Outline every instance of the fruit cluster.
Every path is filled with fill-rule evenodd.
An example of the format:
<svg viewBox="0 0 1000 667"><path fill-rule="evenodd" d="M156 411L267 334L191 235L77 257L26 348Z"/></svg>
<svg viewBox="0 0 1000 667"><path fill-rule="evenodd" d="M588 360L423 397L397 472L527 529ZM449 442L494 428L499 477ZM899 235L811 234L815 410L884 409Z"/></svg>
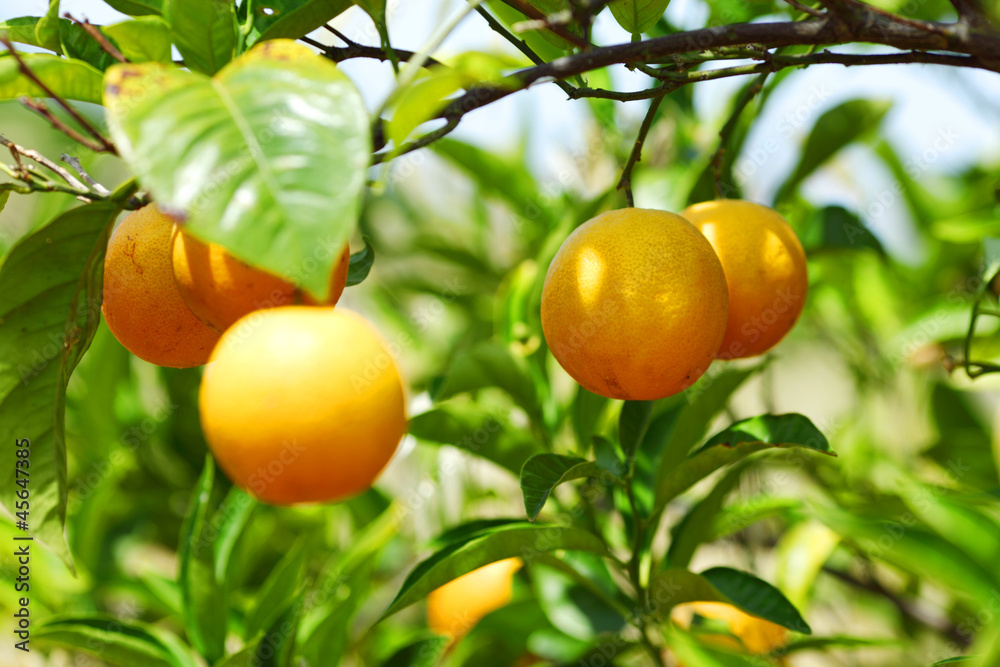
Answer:
<svg viewBox="0 0 1000 667"><path fill-rule="evenodd" d="M151 204L126 216L110 237L105 262L102 312L113 335L136 356L160 366L191 367L208 363L202 379L199 402L203 430L216 461L234 483L261 499L276 504L341 500L368 488L391 458L406 429L404 389L394 358L374 327L354 312L334 308L346 285L350 251L345 247L332 273L328 299L321 304L285 280L248 265L217 244L204 243L177 227L172 219Z"/></svg>
<svg viewBox="0 0 1000 667"><path fill-rule="evenodd" d="M632 208L606 212L579 226L562 244L548 269L542 293L541 318L546 341L561 366L582 386L605 397L629 400L654 400L676 394L696 382L714 360L759 356L777 344L794 325L804 306L808 285L806 258L798 238L783 217L768 207L742 200L718 200L692 205L679 215L662 211Z"/></svg>

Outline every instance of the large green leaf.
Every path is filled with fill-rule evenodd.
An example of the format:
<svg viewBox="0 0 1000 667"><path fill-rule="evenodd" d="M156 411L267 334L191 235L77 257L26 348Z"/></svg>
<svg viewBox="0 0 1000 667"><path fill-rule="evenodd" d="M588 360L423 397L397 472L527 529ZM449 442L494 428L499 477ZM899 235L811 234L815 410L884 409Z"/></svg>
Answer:
<svg viewBox="0 0 1000 667"><path fill-rule="evenodd" d="M524 359L513 354L506 345L488 342L483 342L471 348L459 351L449 366L446 374L442 380L433 390L434 401L442 401L461 393L474 391L488 387L499 387L509 394L530 416L537 417L540 413L535 387Z"/></svg>
<svg viewBox="0 0 1000 667"><path fill-rule="evenodd" d="M36 25L36 41L38 46L47 49L61 55L60 32L60 0L50 0L46 13L41 17Z"/></svg>
<svg viewBox="0 0 1000 667"><path fill-rule="evenodd" d="M301 284L320 300L327 296L330 274L348 237L356 225L370 148L369 127L363 103L352 83L329 61L290 41L270 41L244 55L213 78L153 64L115 66L109 70L104 91L111 132L124 159L163 208L187 216L187 228L198 237L221 244L241 259Z"/></svg>
<svg viewBox="0 0 1000 667"><path fill-rule="evenodd" d="M66 57L84 61L90 64L100 71L104 71L113 64L117 62L83 26L77 23L63 19L58 24L60 41L62 52ZM99 30L107 39L107 35L101 27L94 26L94 29ZM117 48L117 45L113 39L109 39L110 43Z"/></svg>
<svg viewBox="0 0 1000 667"><path fill-rule="evenodd" d="M192 70L208 74L215 74L231 61L236 53L238 27L236 22L235 5L231 0L163 0L163 17L169 26L173 42L180 52L186 66Z"/></svg>
<svg viewBox="0 0 1000 667"><path fill-rule="evenodd" d="M820 166L844 147L856 141L877 128L890 108L891 102L856 99L847 101L827 111L818 118L803 147L799 163L779 189L775 199L779 201L796 189L800 183L813 173Z"/></svg>
<svg viewBox="0 0 1000 667"><path fill-rule="evenodd" d="M101 94L102 76L101 72L86 62L64 58L49 54L21 54L22 58L36 76L55 94L64 99L101 104ZM21 97L45 97L46 93L36 84L22 74L15 59L7 55L0 55L0 99L17 99Z"/></svg>
<svg viewBox="0 0 1000 667"><path fill-rule="evenodd" d="M355 4L350 0L269 0L264 3L252 3L254 14L251 30L247 37L246 47L250 47L261 41L284 38L297 39L322 26Z"/></svg>
<svg viewBox="0 0 1000 667"><path fill-rule="evenodd" d="M784 415L764 415L737 422L708 440L705 445L680 464L660 478L656 493L656 508L661 509L669 501L721 467L739 461L752 454L766 449L797 447L834 456L825 437L805 416L793 413Z"/></svg>
<svg viewBox="0 0 1000 667"><path fill-rule="evenodd" d="M181 533L179 558L180 564L179 580L181 588L185 625L187 634L195 648L211 662L218 660L225 654L224 644L227 631L227 610L224 586L216 579L213 543L209 536L211 525L211 502L215 481L215 464L209 455L197 486L194 491Z"/></svg>
<svg viewBox="0 0 1000 667"><path fill-rule="evenodd" d="M716 567L699 574L681 568L671 568L655 574L651 580L649 593L652 613L665 618L676 605L697 601L721 602L733 605L746 612L798 632L810 634L811 629L798 611L777 588L751 574L730 568Z"/></svg>
<svg viewBox="0 0 1000 667"><path fill-rule="evenodd" d="M499 411L492 412L478 405L449 403L415 416L409 421L409 433L426 442L453 446L489 460L519 476L525 461L542 450L530 435L510 424Z"/></svg>
<svg viewBox="0 0 1000 667"><path fill-rule="evenodd" d="M555 487L565 482L586 477L606 476L610 478L615 478L611 473L601 469L596 462L583 460L582 458L551 453L542 453L532 457L525 462L520 475L520 482L525 508L529 521L535 520Z"/></svg>
<svg viewBox="0 0 1000 667"><path fill-rule="evenodd" d="M170 63L172 59L171 50L171 38L169 26L163 19L157 16L147 16L107 26L102 29L107 36L113 39L124 56L133 63L152 62Z"/></svg>
<svg viewBox="0 0 1000 667"><path fill-rule="evenodd" d="M107 615L68 616L53 616L40 622L33 632L32 639L48 645L61 646L72 650L91 654L105 662L122 667L132 667L139 665L146 667L196 667L197 661L176 637L161 629L151 627L135 621L123 621Z"/></svg>
<svg viewBox="0 0 1000 667"><path fill-rule="evenodd" d="M576 528L551 525L525 524L510 524L474 534L470 539L447 546L417 565L406 578L399 592L382 616L383 619L418 601L437 588L467 573L494 562L518 556L528 563L535 554L542 554L562 550L581 550L603 555L608 552L602 540L590 532Z"/></svg>
<svg viewBox="0 0 1000 667"><path fill-rule="evenodd" d="M647 31L654 26L661 17L669 4L670 0L612 0L609 4L611 12L621 27L630 33L637 34Z"/></svg>
<svg viewBox="0 0 1000 667"><path fill-rule="evenodd" d="M89 345L98 325L104 254L110 225L120 210L116 204L105 202L73 208L25 237L12 247L0 265L0 400L0 450L8 464L0 475L0 499L11 516L15 511L16 493L24 489L15 485L16 441L29 439L30 463L28 485L30 508L28 533L54 551L71 566L72 560L64 536L67 496L66 447L64 425L65 390L71 374Z"/></svg>

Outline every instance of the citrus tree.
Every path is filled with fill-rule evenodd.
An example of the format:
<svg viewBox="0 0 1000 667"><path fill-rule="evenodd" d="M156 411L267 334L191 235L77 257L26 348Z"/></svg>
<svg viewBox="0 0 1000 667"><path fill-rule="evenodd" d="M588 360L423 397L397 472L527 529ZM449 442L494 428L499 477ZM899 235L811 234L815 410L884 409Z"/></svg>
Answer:
<svg viewBox="0 0 1000 667"><path fill-rule="evenodd" d="M454 3L418 49L399 48L395 6L380 0L106 0L123 19L97 26L52 2L45 14L0 22L0 139L9 154L0 188L0 418L5 556L1 602L11 626L3 664L216 665L531 665L996 664L1000 656L1000 505L986 400L997 351L995 165L975 163L928 186L926 162L902 156L880 131L890 105L861 96L793 120L807 127L795 163L766 203L742 198L761 161L743 154L756 124L801 69L814 66L935 65L934 73L1000 69L1000 39L991 5L975 1L710 0L693 26L660 0L497 0ZM593 140L566 180L537 178L526 141L499 153L449 136L477 109L555 86ZM892 186L870 206L820 202L805 187L858 148L891 175ZM906 259L870 232L876 205L904 209L922 256ZM702 117L694 95L702 81L735 78L716 120ZM392 89L380 97L343 62L377 60L391 75ZM456 52L441 46L476 22L495 37L489 48ZM362 11L371 29L350 37L336 27Z"/></svg>

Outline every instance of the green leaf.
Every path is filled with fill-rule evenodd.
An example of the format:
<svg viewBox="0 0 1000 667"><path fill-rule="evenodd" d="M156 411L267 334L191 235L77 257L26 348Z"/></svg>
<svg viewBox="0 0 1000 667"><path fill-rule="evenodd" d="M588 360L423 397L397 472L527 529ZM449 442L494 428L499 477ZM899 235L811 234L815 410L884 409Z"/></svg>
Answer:
<svg viewBox="0 0 1000 667"><path fill-rule="evenodd" d="M871 250L884 257L886 253L880 242L871 232L859 216L841 206L827 206L815 212L812 216L806 232L801 239L809 254L823 250L846 249L860 250L865 249Z"/></svg>
<svg viewBox="0 0 1000 667"><path fill-rule="evenodd" d="M688 566L698 547L714 537L713 523L720 510L725 499L738 482L746 468L746 464L737 464L730 469L725 476L720 479L706 496L692 507L688 512L672 529L669 549L663 563L664 567L684 568Z"/></svg>
<svg viewBox="0 0 1000 667"><path fill-rule="evenodd" d="M295 600L301 581L307 554L304 542L300 541L290 549L269 574L256 593L254 605L245 620L244 638L250 639L273 625Z"/></svg>
<svg viewBox="0 0 1000 667"><path fill-rule="evenodd" d="M231 0L164 0L163 17L169 26L173 42L177 47L187 67L194 71L210 74L215 74L231 61L236 52L238 27L236 22L235 5Z"/></svg>
<svg viewBox="0 0 1000 667"><path fill-rule="evenodd" d="M523 357L515 356L506 345L488 342L483 342L471 348L459 351L449 366L447 373L440 384L433 390L433 398L436 402L443 401L460 393L471 392L488 387L499 387L509 394L530 416L537 417L540 413L535 387Z"/></svg>
<svg viewBox="0 0 1000 667"><path fill-rule="evenodd" d="M779 189L775 200L780 201L793 192L798 186L803 181L825 162L844 147L862 138L869 132L876 130L891 106L891 102L862 99L848 100L827 111L818 118L803 148L798 165Z"/></svg>
<svg viewBox="0 0 1000 667"><path fill-rule="evenodd" d="M612 0L609 4L611 12L621 27L631 34L636 35L647 31L653 27L662 16L671 0Z"/></svg>
<svg viewBox="0 0 1000 667"><path fill-rule="evenodd" d="M77 60L63 58L48 54L26 54L20 55L33 73L55 94L64 99L101 104L101 94L102 78L101 72L87 63ZM22 74L16 61L8 55L0 55L0 99L17 99L23 96L41 98L47 95L37 84Z"/></svg>
<svg viewBox="0 0 1000 667"><path fill-rule="evenodd" d="M660 479L656 494L656 509L662 508L671 500L716 470L765 449L795 447L835 456L826 439L807 417L794 413L783 415L764 415L740 421L714 436L686 460Z"/></svg>
<svg viewBox="0 0 1000 667"><path fill-rule="evenodd" d="M812 630L797 610L779 590L770 584L746 572L726 567L715 567L701 573L714 587L744 611L782 626L799 633L811 634Z"/></svg>
<svg viewBox="0 0 1000 667"><path fill-rule="evenodd" d="M791 601L798 606L806 606L815 587L815 582L822 569L840 542L840 536L822 523L815 520L810 519L798 522L782 534L774 551L776 559L776 583Z"/></svg>
<svg viewBox="0 0 1000 667"><path fill-rule="evenodd" d="M113 39L124 56L133 63L151 62L172 63L170 27L160 16L146 16L103 27L103 31L109 38Z"/></svg>
<svg viewBox="0 0 1000 667"><path fill-rule="evenodd" d="M61 55L60 32L59 28L60 20L59 16L60 6L60 0L50 0L47 12L43 17L41 17L36 25L36 42L38 46L47 49Z"/></svg>
<svg viewBox="0 0 1000 667"><path fill-rule="evenodd" d="M72 559L64 536L67 496L66 448L64 419L65 393L70 376L91 342L99 322L103 258L110 226L120 210L115 204L104 202L73 208L16 242L0 265L0 381L0 451L9 463L0 474L0 500L12 516L20 487L15 484L16 441L26 439L30 440L30 517L28 533L55 552L72 570Z"/></svg>
<svg viewBox="0 0 1000 667"><path fill-rule="evenodd" d="M600 468L595 461L587 461L578 457L561 455L552 453L543 453L534 456L526 461L520 475L520 481L526 513L529 521L534 522L555 487L565 482L580 478L606 476L613 479L612 474Z"/></svg>
<svg viewBox="0 0 1000 667"><path fill-rule="evenodd" d="M36 31L38 23L43 20L41 17L31 16L13 18L5 21L0 21L0 34L5 34L10 41L38 47L45 48L43 44L39 42L38 36Z"/></svg>
<svg viewBox="0 0 1000 667"><path fill-rule="evenodd" d="M213 521L214 529L218 532L214 542L214 563L213 568L216 581L222 584L228 581L230 569L230 561L237 542L258 504L256 500L244 491L234 486L229 491L215 514Z"/></svg>
<svg viewBox="0 0 1000 667"><path fill-rule="evenodd" d="M375 252L368 238L364 237L363 239L365 246L361 251L351 254L346 286L350 287L362 283L368 276L375 260Z"/></svg>
<svg viewBox="0 0 1000 667"><path fill-rule="evenodd" d="M382 663L382 667L434 667L443 655L450 641L448 637L431 634L410 643L396 651L389 659Z"/></svg>
<svg viewBox="0 0 1000 667"><path fill-rule="evenodd" d="M40 622L33 632L32 638L40 642L90 654L108 663L125 667L140 665L144 667L196 667L197 663L176 637L171 634L135 621L124 621L105 615L67 616L51 617Z"/></svg>
<svg viewBox="0 0 1000 667"><path fill-rule="evenodd" d="M132 16L159 15L162 14L163 0L103 0L109 5L120 12L127 15Z"/></svg>
<svg viewBox="0 0 1000 667"><path fill-rule="evenodd" d="M110 129L122 156L161 207L187 216L187 229L200 238L221 244L242 260L300 284L321 301L328 295L331 271L357 221L370 148L368 118L358 91L333 63L290 41L268 41L238 59L213 78L153 64L121 65L109 69L105 87Z"/></svg>
<svg viewBox="0 0 1000 667"><path fill-rule="evenodd" d="M213 544L208 535L212 530L209 511L215 482L215 466L209 454L195 490L181 531L179 557L180 563L179 580L181 587L186 631L194 647L212 663L224 656L225 648L227 609L224 590L215 576Z"/></svg>
<svg viewBox="0 0 1000 667"><path fill-rule="evenodd" d="M685 569L671 568L655 574L650 581L650 594L652 610L657 616L667 617L673 607L681 604L700 601L725 603L733 605L745 612L772 622L794 631L811 635L811 629L798 611L777 588L748 573L729 568L717 567L698 574Z"/></svg>
<svg viewBox="0 0 1000 667"><path fill-rule="evenodd" d="M2 190L0 193L0 212L3 211L9 199L10 194L10 190Z"/></svg>
<svg viewBox="0 0 1000 667"><path fill-rule="evenodd" d="M938 661L932 664L931 667L936 667L940 665L957 664L971 661L974 658L967 656L957 656Z"/></svg>
<svg viewBox="0 0 1000 667"><path fill-rule="evenodd" d="M478 405L458 404L443 404L436 408L415 416L409 421L409 432L422 441L453 446L493 462L519 477L525 461L542 450L533 438L525 432L512 426L500 411L492 412Z"/></svg>
<svg viewBox="0 0 1000 667"><path fill-rule="evenodd" d="M619 418L619 442L627 459L631 459L645 436L650 424L654 401L624 401Z"/></svg>
<svg viewBox="0 0 1000 667"><path fill-rule="evenodd" d="M297 39L320 27L342 13L354 4L351 0L265 0L253 3L254 16L251 30L247 37L246 47L250 47L262 41L285 38Z"/></svg>
<svg viewBox="0 0 1000 667"><path fill-rule="evenodd" d="M61 49L65 56L86 62L102 72L117 62L83 26L77 23L64 19L59 21L58 26ZM103 27L93 26L103 34ZM117 47L113 40L109 40L113 45Z"/></svg>
<svg viewBox="0 0 1000 667"><path fill-rule="evenodd" d="M785 655L803 651L825 650L837 648L848 649L856 648L903 647L905 643L894 639L857 637L838 635L833 636L800 638L791 642L782 649Z"/></svg>
<svg viewBox="0 0 1000 667"><path fill-rule="evenodd" d="M579 528L522 523L504 526L479 534L466 541L453 544L439 551L416 566L407 577L396 597L380 618L384 619L421 599L437 588L461 576L488 564L517 556L530 563L533 555L561 550L581 550L604 555L608 552L601 539L589 532Z"/></svg>
<svg viewBox="0 0 1000 667"><path fill-rule="evenodd" d="M599 433L601 417L610 399L591 392L578 385L577 393L571 408L571 416L578 443L586 443L591 441L591 437Z"/></svg>
<svg viewBox="0 0 1000 667"><path fill-rule="evenodd" d="M568 574L574 570L571 566L546 567L553 562L562 563L558 558L543 557L546 565L539 564L532 568L531 577L538 601L552 625L570 637L582 641L593 641L603 634L620 632L626 623L624 615L602 595L595 594L593 586L580 585L581 573ZM622 611L627 610L626 606L622 604Z"/></svg>

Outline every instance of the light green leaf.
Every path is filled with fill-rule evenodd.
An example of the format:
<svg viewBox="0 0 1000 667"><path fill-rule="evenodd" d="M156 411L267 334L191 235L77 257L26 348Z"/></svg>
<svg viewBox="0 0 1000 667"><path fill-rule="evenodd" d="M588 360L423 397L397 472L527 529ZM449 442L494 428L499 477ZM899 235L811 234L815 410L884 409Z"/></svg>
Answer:
<svg viewBox="0 0 1000 667"><path fill-rule="evenodd" d="M133 621L126 622L107 615L67 616L52 617L41 621L33 632L32 639L48 645L59 646L93 655L103 661L122 667L133 667L140 664L146 667L196 667L197 663L176 637L167 632Z"/></svg>
<svg viewBox="0 0 1000 667"><path fill-rule="evenodd" d="M13 18L5 21L0 21L0 35L5 34L10 41L45 48L39 41L37 33L37 26L39 22L43 20L41 17L31 16Z"/></svg>
<svg viewBox="0 0 1000 667"><path fill-rule="evenodd" d="M681 521L676 524L671 531L670 545L666 557L663 562L664 567L684 568L688 566L698 547L713 538L713 523L720 510L725 499L738 482L746 468L746 464L736 464L714 486L708 494L691 508Z"/></svg>
<svg viewBox="0 0 1000 667"><path fill-rule="evenodd" d="M297 39L320 27L342 13L354 4L351 0L268 0L264 3L253 3L254 14L252 28L247 37L246 45L248 48L262 41L285 38Z"/></svg>
<svg viewBox="0 0 1000 667"><path fill-rule="evenodd" d="M431 634L410 643L396 651L389 659L382 663L382 667L434 667L439 661L450 641L448 637Z"/></svg>
<svg viewBox="0 0 1000 667"><path fill-rule="evenodd" d="M432 393L435 401L443 401L458 394L494 386L505 390L530 416L537 417L540 413L535 387L523 358L514 355L506 345L488 342L483 342L471 348L458 352L443 379L434 389Z"/></svg>
<svg viewBox="0 0 1000 667"><path fill-rule="evenodd" d="M244 637L250 639L269 628L288 608L295 601L301 581L307 554L304 542L299 541L287 552L269 574L256 593L254 605L245 620Z"/></svg>
<svg viewBox="0 0 1000 667"><path fill-rule="evenodd" d="M64 425L65 390L71 374L89 345L98 326L103 262L109 228L120 210L116 204L104 202L73 208L15 243L0 264L0 349L4 350L0 365L0 451L9 463L0 474L0 499L10 515L15 513L16 492L23 488L15 484L16 441L30 440L30 510L28 534L55 552L72 568L72 559L64 536L67 496L66 448Z"/></svg>
<svg viewBox="0 0 1000 667"><path fill-rule="evenodd" d="M160 15L162 12L163 0L104 0L107 4L122 13L131 16Z"/></svg>
<svg viewBox="0 0 1000 667"><path fill-rule="evenodd" d="M619 443L627 459L632 458L646 434L650 424L654 401L624 401L619 418Z"/></svg>
<svg viewBox="0 0 1000 667"><path fill-rule="evenodd" d="M238 30L235 13L235 4L230 0L164 0L163 17L169 26L173 41L184 59L185 65L192 70L208 74L215 74L235 56Z"/></svg>
<svg viewBox="0 0 1000 667"><path fill-rule="evenodd" d="M214 543L214 563L213 567L216 581L222 584L228 581L230 570L230 561L237 542L258 505L257 501L243 490L234 486L229 491L216 512L213 524L217 533Z"/></svg>
<svg viewBox="0 0 1000 667"><path fill-rule="evenodd" d="M133 63L152 62L170 63L172 61L170 28L166 22L158 16L146 16L104 27L103 31L109 38L113 39L124 56Z"/></svg>
<svg viewBox="0 0 1000 667"><path fill-rule="evenodd" d="M407 577L396 597L384 613L382 619L392 615L423 598L432 591L461 576L491 563L513 557L519 557L529 563L534 555L561 550L581 550L603 555L608 553L602 540L590 532L578 528L522 523L503 526L475 534L470 539L447 546L416 566Z"/></svg>
<svg viewBox="0 0 1000 667"><path fill-rule="evenodd" d="M59 24L60 0L50 0L47 12L38 22L35 29L36 33L35 39L38 46L53 51L58 54L62 53L61 49Z"/></svg>
<svg viewBox="0 0 1000 667"><path fill-rule="evenodd" d="M215 79L154 64L120 65L109 69L105 87L110 130L123 157L161 207L187 216L187 229L200 238L221 244L240 259L302 285L319 301L328 295L331 271L357 221L370 147L369 124L362 100L351 82L331 63L292 41L267 41L228 66Z"/></svg>
<svg viewBox="0 0 1000 667"><path fill-rule="evenodd" d="M552 453L543 453L534 456L526 461L520 475L520 481L526 513L529 521L534 522L555 487L565 482L586 477L602 477L615 478L612 474L600 468L595 461L587 461L578 457L561 455Z"/></svg>
<svg viewBox="0 0 1000 667"><path fill-rule="evenodd" d="M815 581L825 564L840 542L840 536L822 523L815 520L807 520L797 523L782 534L775 549L776 563L776 583L795 605L804 606L809 602L810 595L815 588Z"/></svg>
<svg viewBox="0 0 1000 667"><path fill-rule="evenodd" d="M612 14L623 29L634 35L645 32L652 28L662 16L671 0L612 0L609 5Z"/></svg>
<svg viewBox="0 0 1000 667"><path fill-rule="evenodd" d="M101 104L102 76L101 72L87 63L77 60L62 58L49 54L21 54L22 58L36 76L55 94L64 99ZM10 56L0 55L0 99L17 99L24 96L40 98L47 95L37 84L22 74L16 61Z"/></svg>

